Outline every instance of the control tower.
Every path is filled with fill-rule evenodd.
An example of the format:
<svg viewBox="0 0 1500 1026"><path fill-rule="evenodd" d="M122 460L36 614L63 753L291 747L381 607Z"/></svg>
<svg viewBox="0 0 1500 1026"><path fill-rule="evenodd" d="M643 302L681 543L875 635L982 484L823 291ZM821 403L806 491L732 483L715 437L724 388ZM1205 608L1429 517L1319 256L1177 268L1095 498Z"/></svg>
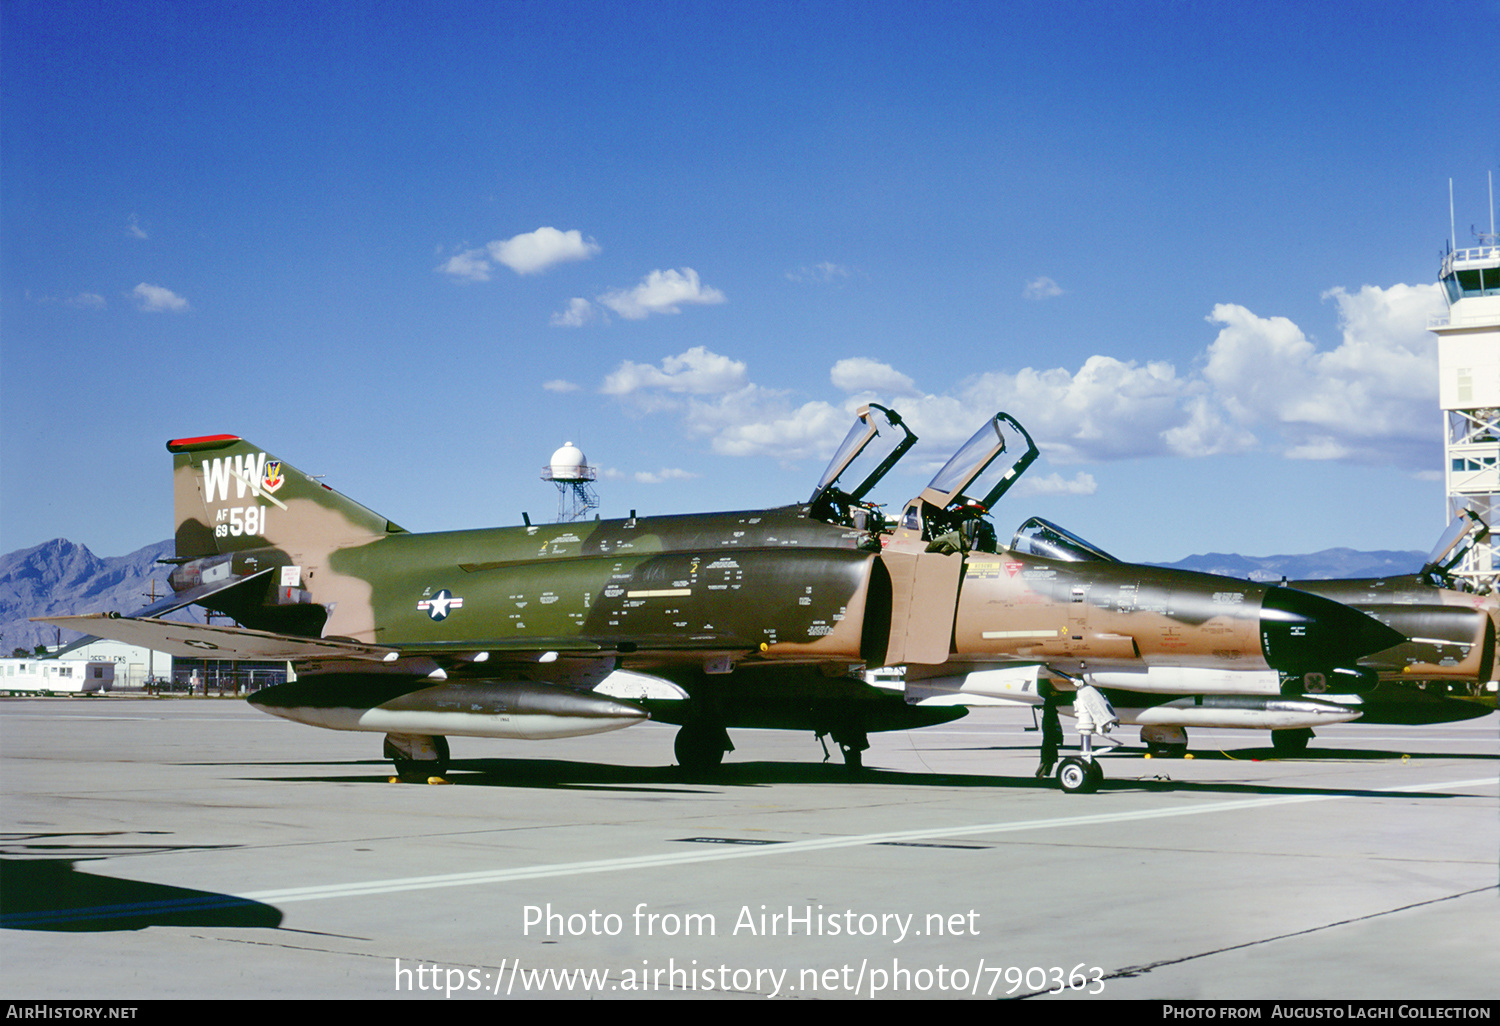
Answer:
<svg viewBox="0 0 1500 1026"><path fill-rule="evenodd" d="M548 466L542 468L542 480L552 481L556 485L559 495L557 522L563 523L581 520L600 503L592 484L597 476L597 469L587 464L584 454L571 442L565 442L564 446L554 452Z"/></svg>
<svg viewBox="0 0 1500 1026"><path fill-rule="evenodd" d="M1439 278L1449 307L1447 314L1434 316L1427 327L1439 336L1440 404L1446 419L1445 474L1449 520L1457 517L1464 508L1472 509L1500 532L1500 361L1500 239L1495 234L1492 184L1490 233L1476 233L1480 246L1458 250L1455 239L1443 259ZM1494 535L1474 547L1454 571L1479 592L1493 592L1500 577L1500 549Z"/></svg>

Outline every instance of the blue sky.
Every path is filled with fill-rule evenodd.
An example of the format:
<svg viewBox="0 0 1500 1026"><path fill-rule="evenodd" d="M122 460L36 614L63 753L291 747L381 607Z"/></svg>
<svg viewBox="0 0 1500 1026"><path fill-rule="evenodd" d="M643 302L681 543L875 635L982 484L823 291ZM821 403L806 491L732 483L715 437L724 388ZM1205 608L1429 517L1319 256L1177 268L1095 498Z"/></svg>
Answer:
<svg viewBox="0 0 1500 1026"><path fill-rule="evenodd" d="M557 497L538 475L554 448L573 440L599 469L604 516L758 507L804 499L861 401L878 400L905 412L924 442L876 496L900 504L989 413L1005 408L1032 429L1045 455L995 514L1002 537L1033 513L1056 519L1125 558L1170 561L1195 552L1288 553L1333 547L1427 549L1444 522L1434 337L1425 331L1454 179L1460 246L1487 216L1486 176L1500 161L1496 68L1475 43L1500 23L1499 3L1221 4L1194 3L130 3L4 0L0 19L0 552L64 536L114 556L171 534L168 438L238 433L415 531L551 520Z"/></svg>

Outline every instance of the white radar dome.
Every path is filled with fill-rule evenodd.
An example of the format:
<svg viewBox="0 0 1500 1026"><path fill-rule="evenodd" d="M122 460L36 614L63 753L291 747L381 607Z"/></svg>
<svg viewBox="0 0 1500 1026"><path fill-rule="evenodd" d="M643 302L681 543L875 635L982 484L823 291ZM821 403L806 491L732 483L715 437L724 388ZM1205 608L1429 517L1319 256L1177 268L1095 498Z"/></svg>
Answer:
<svg viewBox="0 0 1500 1026"><path fill-rule="evenodd" d="M553 480L590 479L592 478L584 453L570 442L566 443L551 455L549 467Z"/></svg>

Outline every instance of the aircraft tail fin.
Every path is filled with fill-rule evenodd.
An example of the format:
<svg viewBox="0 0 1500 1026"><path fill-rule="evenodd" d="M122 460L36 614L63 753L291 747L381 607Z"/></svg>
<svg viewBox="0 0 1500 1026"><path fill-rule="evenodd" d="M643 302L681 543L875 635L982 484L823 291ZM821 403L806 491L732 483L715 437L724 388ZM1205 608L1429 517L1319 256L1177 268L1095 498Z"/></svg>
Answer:
<svg viewBox="0 0 1500 1026"><path fill-rule="evenodd" d="M294 551L334 544L349 544L402 532L402 528L236 435L212 435L168 441L167 448L173 455L176 556L181 560L269 546Z"/></svg>

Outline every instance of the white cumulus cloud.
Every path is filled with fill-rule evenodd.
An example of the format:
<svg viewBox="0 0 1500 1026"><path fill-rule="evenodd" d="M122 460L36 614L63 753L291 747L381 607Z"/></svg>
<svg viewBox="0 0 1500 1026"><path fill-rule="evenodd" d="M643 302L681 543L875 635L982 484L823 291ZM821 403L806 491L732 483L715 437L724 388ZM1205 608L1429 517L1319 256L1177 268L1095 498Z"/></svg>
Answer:
<svg viewBox="0 0 1500 1026"><path fill-rule="evenodd" d="M1202 382L1181 378L1172 364L1155 360L1144 365L1097 354L1088 358L1076 373L1063 368L987 372L972 379L961 392L970 408L1008 411L1025 425L1054 463L1118 459L1167 454L1189 455L1177 447L1191 440L1195 456L1244 448L1248 441L1239 429L1220 431L1215 437L1207 434L1213 418L1200 415L1199 429L1189 438L1181 430L1192 421L1195 398L1206 390Z"/></svg>
<svg viewBox="0 0 1500 1026"><path fill-rule="evenodd" d="M1043 276L1029 280L1023 290L1023 297L1030 300L1041 300L1058 296L1064 294L1064 290L1051 278Z"/></svg>
<svg viewBox="0 0 1500 1026"><path fill-rule="evenodd" d="M494 264L502 265L521 275L537 274L561 263L587 260L603 250L593 239L585 239L579 230L562 231L545 225L532 232L520 234L507 239L491 241L482 247L465 249L454 255L436 269L460 280L477 282L488 281Z"/></svg>
<svg viewBox="0 0 1500 1026"><path fill-rule="evenodd" d="M554 228L544 226L532 232L489 243L487 249L494 260L520 274L535 274L561 263L587 260L601 251L601 247L591 239L585 240L579 230L560 231Z"/></svg>
<svg viewBox="0 0 1500 1026"><path fill-rule="evenodd" d="M830 379L833 385L843 391L851 393L875 392L893 395L918 395L913 379L884 363L863 357L841 359L835 363L830 372Z"/></svg>
<svg viewBox="0 0 1500 1026"><path fill-rule="evenodd" d="M486 251L482 249L471 249L455 255L438 268L438 270L460 280L481 282L490 280L491 266L486 257Z"/></svg>
<svg viewBox="0 0 1500 1026"><path fill-rule="evenodd" d="M566 310L553 314L549 323L556 327L581 327L594 319L596 312L594 306L586 299L576 297L570 300L569 306Z"/></svg>
<svg viewBox="0 0 1500 1026"><path fill-rule="evenodd" d="M134 288L131 293L136 299L139 309L149 312L182 312L189 309L189 304L185 299L166 288L145 283L141 283Z"/></svg>
<svg viewBox="0 0 1500 1026"><path fill-rule="evenodd" d="M597 301L626 319L635 320L643 319L655 313L679 314L681 305L708 305L724 303L727 299L720 290L702 285L698 273L689 267L678 270L653 270L636 286L628 290L613 290L598 297Z"/></svg>
<svg viewBox="0 0 1500 1026"><path fill-rule="evenodd" d="M664 468L655 472L643 471L635 472L633 476L635 481L645 484L659 484L668 481L696 479L700 475L676 468Z"/></svg>
<svg viewBox="0 0 1500 1026"><path fill-rule="evenodd" d="M816 457L829 458L850 425L851 411L822 401L811 401L793 407L784 394L750 386L745 390L725 396L717 404L695 403L687 418L689 429L701 434L711 434L713 451L721 454L739 456L766 455L785 461Z"/></svg>
<svg viewBox="0 0 1500 1026"><path fill-rule="evenodd" d="M908 461L913 470L925 460L940 462L989 415L1003 409L1024 424L1053 465L1157 457L1198 458L1263 449L1287 458L1385 463L1419 473L1435 465L1442 431L1436 405L1436 339L1425 329L1428 315L1443 308L1437 285L1330 290L1324 297L1336 304L1342 337L1338 346L1323 349L1287 318L1259 316L1241 305L1218 304L1208 318L1218 335L1205 334L1182 369L1168 360L1138 361L1096 353L1075 367L995 369L973 375L941 394L922 393L906 372L863 356L841 360L830 368L829 384L850 397L841 403L755 384L744 363L698 346L657 366L626 361L603 382L602 393L629 398L640 410L676 415L686 434L708 438L713 451L728 455L773 456L785 461L827 457L837 445L862 394L889 394L922 443ZM1097 487L1091 475L1080 473L1069 479L1054 474L1026 482L1031 494L1089 494Z"/></svg>
<svg viewBox="0 0 1500 1026"><path fill-rule="evenodd" d="M1020 496L1091 495L1097 493L1097 483L1094 476L1079 471L1071 480L1065 479L1059 474L1055 473L1042 477L1027 474L1016 484L1015 495Z"/></svg>
<svg viewBox="0 0 1500 1026"><path fill-rule="evenodd" d="M627 361L607 377L600 391L606 394L623 396L644 390L663 390L675 393L704 394L730 391L743 386L746 380L746 364L712 352L698 345L679 355L665 358L659 367Z"/></svg>
<svg viewBox="0 0 1500 1026"><path fill-rule="evenodd" d="M1398 285L1385 289L1367 285L1354 294L1339 288L1324 294L1338 303L1342 340L1337 348L1322 351L1286 318L1263 318L1234 303L1216 305L1209 319L1222 327L1208 350L1203 375L1225 408L1243 424L1275 424L1287 443L1286 454L1293 458L1420 464L1426 462L1442 434L1437 407L1437 354L1435 338L1425 329L1428 316L1444 309L1439 285Z"/></svg>

